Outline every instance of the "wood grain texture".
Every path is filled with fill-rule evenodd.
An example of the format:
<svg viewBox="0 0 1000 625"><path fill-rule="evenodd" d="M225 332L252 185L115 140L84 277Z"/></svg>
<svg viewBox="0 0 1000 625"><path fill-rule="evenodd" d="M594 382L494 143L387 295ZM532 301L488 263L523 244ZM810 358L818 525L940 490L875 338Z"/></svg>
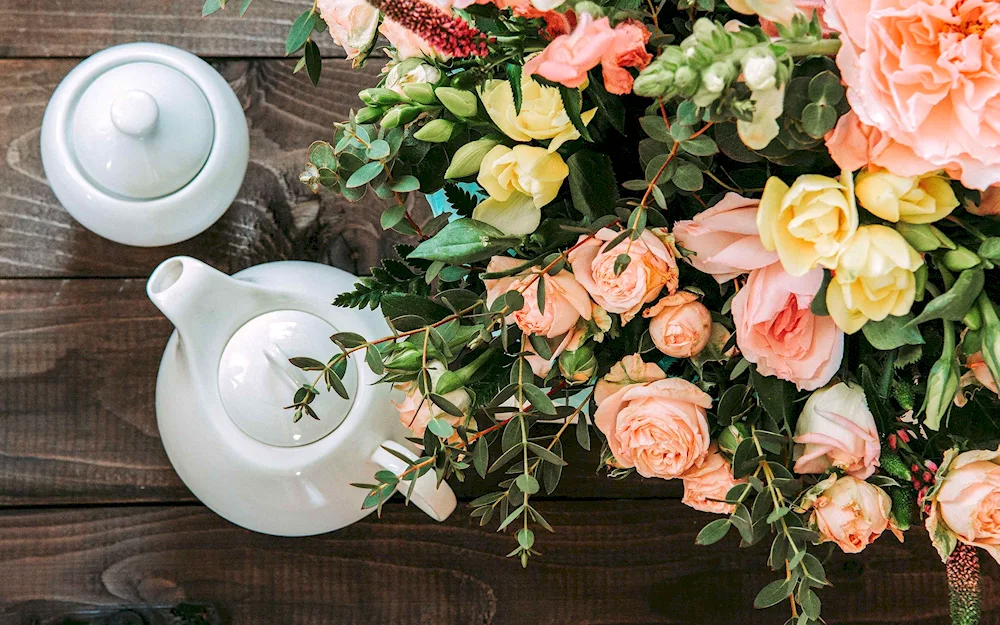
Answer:
<svg viewBox="0 0 1000 625"><path fill-rule="evenodd" d="M143 280L107 279L71 280L20 280L0 280L0 505L13 506L55 504L192 501L192 497L172 471L158 438L154 407L155 382L161 354L173 327L146 298ZM571 466L564 472L558 497L638 497L679 496L680 484L633 477L623 482L611 480L596 472L597 456L580 450L570 432L567 453ZM489 487L477 479L455 486L460 495L467 498L487 493Z"/></svg>
<svg viewBox="0 0 1000 625"><path fill-rule="evenodd" d="M125 246L110 242L82 228L61 206L46 182L39 154L39 131L45 106L58 83L76 62L61 60L0 60L0 183L0 277L71 276L147 276L160 261L177 254L191 255L228 272L263 262L282 259L315 260L363 274L392 251L392 245L406 237L382 230L378 220L384 203L372 195L353 205L330 193L313 194L297 180L306 160L306 151L311 141L331 137L334 123L345 119L352 107L357 108L357 91L374 82L376 70L374 65L360 72L352 71L346 61L327 61L320 88L313 88L304 75L291 75L292 62L267 60L222 62L216 64L243 102L251 129L251 160L241 192L224 217L204 233L179 245L150 249ZM426 217L425 207L417 207L415 215Z"/></svg>
<svg viewBox="0 0 1000 625"><path fill-rule="evenodd" d="M539 505L558 532L538 537L541 555L523 571L516 561L503 557L514 539L474 526L460 514L442 524L429 523L419 510L388 505L381 520L369 519L340 531L314 538L282 539L254 534L231 525L199 506L5 512L0 518L0 623L19 623L25 616L56 612L83 605L173 604L184 601L212 602L237 625L310 625L347 623L465 625L608 625L615 624L716 625L720 624L773 625L787 619L787 604L757 612L750 607L757 590L774 578L764 565L765 549L738 550L731 537L713 547L693 547L694 535L712 516L691 511L677 502L650 501L552 502ZM944 572L925 536L915 533L902 546L887 533L861 557L836 554L826 567L834 587L820 592L829 625L891 624L942 625L949 623ZM984 625L1000 624L999 570L993 561L984 562Z"/></svg>

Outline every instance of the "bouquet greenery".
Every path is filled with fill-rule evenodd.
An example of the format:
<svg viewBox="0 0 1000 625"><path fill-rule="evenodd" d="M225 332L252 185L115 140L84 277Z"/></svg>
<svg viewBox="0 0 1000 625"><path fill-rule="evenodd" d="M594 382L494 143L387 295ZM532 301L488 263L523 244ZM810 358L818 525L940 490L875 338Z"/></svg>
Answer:
<svg viewBox="0 0 1000 625"><path fill-rule="evenodd" d="M597 453L611 478L636 472L648 479L683 479L685 505L723 516L706 524L696 542L710 545L735 530L745 545L768 541L775 579L756 595L758 608L786 602L797 625L820 622L819 589L827 583L817 544L857 553L881 535L923 524L950 571L955 622L978 622L978 547L1000 558L1000 458L997 390L1000 377L1000 283L985 279L1000 257L1000 121L1000 3L977 0L320 0L295 21L286 46L315 81L321 72L316 34L325 30L361 66L384 35L388 59L379 83L361 92L357 111L327 140L312 144L303 182L356 200L372 193L387 201L381 226L414 236L335 305L380 308L394 332L382 338L337 333L331 360L291 359L317 377L294 397L294 418L317 418L310 405L320 391L347 395L340 378L353 354L403 393L398 412L424 454L402 474L376 473L364 505L379 508L398 489L406 493L419 475L434 471L439 480L505 473L497 489L472 502L472 516L515 535L514 557L526 564L536 552L536 529L551 530L534 496L558 487L566 433ZM407 211L407 195L418 192L446 200L448 208L423 224ZM555 434L539 435L536 423L561 422Z"/></svg>

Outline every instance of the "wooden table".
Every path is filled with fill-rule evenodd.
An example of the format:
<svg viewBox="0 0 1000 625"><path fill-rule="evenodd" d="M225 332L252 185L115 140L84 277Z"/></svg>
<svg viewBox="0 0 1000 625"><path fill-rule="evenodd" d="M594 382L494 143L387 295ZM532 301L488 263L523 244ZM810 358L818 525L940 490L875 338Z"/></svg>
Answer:
<svg viewBox="0 0 1000 625"><path fill-rule="evenodd" d="M159 442L153 407L155 375L171 326L144 297L144 279L162 259L188 253L228 272L276 259L310 259L362 273L390 252L396 238L381 231L375 202L350 205L329 195L312 196L297 180L310 141L330 137L332 125L357 105L355 93L375 79L378 62L357 74L343 60L328 60L319 89L291 73L293 63L282 58L285 32L302 7L301 0L257 0L242 21L232 9L208 19L200 19L200 0L0 0L0 351L0 624L30 622L31 615L54 614L83 606L211 604L237 625L343 624L669 624L784 623L787 605L755 612L752 598L773 576L765 567L765 549L738 550L731 539L712 547L694 547L694 535L711 518L679 504L679 483L633 479L612 481L595 472L595 458L573 448L558 494L539 504L557 532L537 537L542 554L525 569L503 555L513 547L513 537L478 528L463 505L446 523L434 523L417 510L390 503L382 520L371 519L334 533L309 539L268 538L231 525L200 506L172 470ZM251 163L240 195L223 219L203 235L170 248L144 249L116 245L84 230L61 208L46 182L39 158L39 128L46 102L61 79L81 58L110 45L132 41L160 41L208 57L230 82L244 104L251 130ZM821 594L828 623L948 623L945 576L923 532L912 531L903 546L887 535L860 557L834 555L828 569L834 587ZM984 623L1000 623L999 567L984 561ZM482 493L482 486L455 485L462 501Z"/></svg>

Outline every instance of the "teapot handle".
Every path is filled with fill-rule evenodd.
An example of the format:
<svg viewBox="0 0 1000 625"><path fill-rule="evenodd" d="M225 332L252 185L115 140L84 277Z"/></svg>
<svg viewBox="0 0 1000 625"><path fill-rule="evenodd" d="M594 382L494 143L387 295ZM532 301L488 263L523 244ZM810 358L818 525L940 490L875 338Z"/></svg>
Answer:
<svg viewBox="0 0 1000 625"><path fill-rule="evenodd" d="M433 470L417 478L411 497L416 506L426 513L436 521L444 521L456 509L457 501L455 494L447 483L443 482L438 487ZM398 475L407 469L409 465L385 449L388 448L409 458L413 461L417 461L418 457L406 447L392 440L386 440L374 453L371 458L373 462ZM403 488L408 488L408 483L404 481L400 483Z"/></svg>

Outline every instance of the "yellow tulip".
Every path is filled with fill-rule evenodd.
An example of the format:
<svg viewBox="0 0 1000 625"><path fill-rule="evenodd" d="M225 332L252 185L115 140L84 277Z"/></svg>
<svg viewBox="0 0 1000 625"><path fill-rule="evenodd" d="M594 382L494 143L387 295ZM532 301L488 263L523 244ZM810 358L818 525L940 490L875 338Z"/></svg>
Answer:
<svg viewBox="0 0 1000 625"><path fill-rule="evenodd" d="M487 83L480 93L485 109L495 124L510 138L519 142L527 142L533 140L551 140L548 149L551 153L567 141L578 139L580 135L570 120L564 108L559 90L552 87L544 86L525 75L522 79L522 105L519 115L516 111L512 89L510 83L504 80L494 80ZM584 124L589 124L596 113L596 108L581 114Z"/></svg>
<svg viewBox="0 0 1000 625"><path fill-rule="evenodd" d="M895 223L901 221L916 224L925 224L939 221L951 213L960 204L947 179L937 173L916 177L903 177L894 175L886 171L865 171L858 175L855 184L855 191L859 203L871 213L887 221Z"/></svg>

